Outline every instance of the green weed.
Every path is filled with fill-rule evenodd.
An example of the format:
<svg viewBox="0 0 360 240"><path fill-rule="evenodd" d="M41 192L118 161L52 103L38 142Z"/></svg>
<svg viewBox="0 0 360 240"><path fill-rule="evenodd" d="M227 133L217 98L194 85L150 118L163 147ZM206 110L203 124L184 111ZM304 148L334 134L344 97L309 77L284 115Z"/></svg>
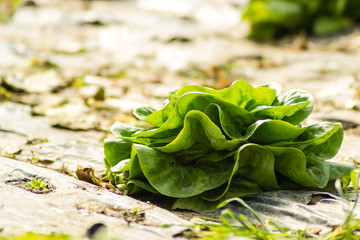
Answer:
<svg viewBox="0 0 360 240"><path fill-rule="evenodd" d="M360 239L360 219L355 219L354 211L359 199L358 186L358 174L353 170L350 175L350 180L353 186L356 196L354 203L344 223L336 227L328 234L321 236L307 233L306 230L293 230L289 228L279 226L273 222L270 221L265 225L256 212L240 198L236 198L230 199L218 206L223 207L230 202L235 201L239 203L249 210L257 223L252 223L241 213L237 215L228 209L223 210L221 214L221 223L208 223L200 225L193 229L193 235L195 234L197 239L206 240L219 240L226 239L231 237L240 236L253 239L266 240L279 239L300 240L304 239L339 240L343 239L350 240L356 240ZM350 200L349 195L343 192L340 181L338 181L336 187L341 197ZM187 233L185 236L190 234Z"/></svg>
<svg viewBox="0 0 360 240"><path fill-rule="evenodd" d="M47 185L46 182L45 182L40 179L32 178L32 180L28 182L27 182L26 186L29 188L36 188L43 189L43 190L47 189Z"/></svg>

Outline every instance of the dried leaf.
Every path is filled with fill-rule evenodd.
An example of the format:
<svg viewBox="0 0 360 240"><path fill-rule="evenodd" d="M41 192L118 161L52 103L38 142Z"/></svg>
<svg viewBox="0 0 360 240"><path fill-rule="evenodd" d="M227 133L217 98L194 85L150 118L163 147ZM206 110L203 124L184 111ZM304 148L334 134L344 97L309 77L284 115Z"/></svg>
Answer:
<svg viewBox="0 0 360 240"><path fill-rule="evenodd" d="M80 180L96 185L101 186L100 182L99 181L95 176L94 173L94 169L90 167L85 167L78 165L77 168L76 172L75 172L79 180Z"/></svg>

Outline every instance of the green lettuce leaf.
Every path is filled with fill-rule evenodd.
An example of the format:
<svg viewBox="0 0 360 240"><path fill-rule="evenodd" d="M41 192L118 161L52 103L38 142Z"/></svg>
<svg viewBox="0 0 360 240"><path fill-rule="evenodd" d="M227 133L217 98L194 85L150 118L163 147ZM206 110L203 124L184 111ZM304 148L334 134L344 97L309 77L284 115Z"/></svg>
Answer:
<svg viewBox="0 0 360 240"><path fill-rule="evenodd" d="M208 162L205 164L201 161L191 165L183 165L178 161L172 155L164 153L142 145L135 145L141 168L145 176L153 187L162 194L168 196L181 198L194 196L210 189L218 187L228 180L231 174L233 162L225 159L225 160L218 162Z"/></svg>
<svg viewBox="0 0 360 240"><path fill-rule="evenodd" d="M268 150L260 145L256 144L245 144L244 146L240 147L236 155L239 160L239 164L237 174L242 177L252 182L256 182L261 189L266 190L275 190L280 188L277 182L275 173L274 169L275 160L274 156L271 151Z"/></svg>
<svg viewBox="0 0 360 240"><path fill-rule="evenodd" d="M117 172L121 170L123 166L119 166L119 165L123 165L123 161L130 159L132 144L131 142L127 142L121 139L118 139L114 140L106 140L104 144L104 152L106 161L113 172Z"/></svg>

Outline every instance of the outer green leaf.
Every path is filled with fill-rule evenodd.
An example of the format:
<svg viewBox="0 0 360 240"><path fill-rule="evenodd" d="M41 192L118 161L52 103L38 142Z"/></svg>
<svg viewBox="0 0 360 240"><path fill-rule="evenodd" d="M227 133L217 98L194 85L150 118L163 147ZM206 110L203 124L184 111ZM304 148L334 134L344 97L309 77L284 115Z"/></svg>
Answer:
<svg viewBox="0 0 360 240"><path fill-rule="evenodd" d="M148 183L143 180L144 179L132 178L134 179L130 179L127 183L127 188L128 194L133 194L136 192L140 192L142 188L143 189L152 193L159 194L159 192ZM132 186L130 185L135 185L138 187Z"/></svg>
<svg viewBox="0 0 360 240"><path fill-rule="evenodd" d="M335 162L328 162L330 169L330 176L329 181L333 181L344 176L348 174L357 167L355 164L342 162L341 163Z"/></svg>
<svg viewBox="0 0 360 240"><path fill-rule="evenodd" d="M218 204L222 201L215 201L211 202L195 196L196 197L185 198L181 198L176 201L173 205L171 209L173 210L178 209L191 210L189 211L201 212L205 213L206 212L211 212L217 210L217 208Z"/></svg>
<svg viewBox="0 0 360 240"><path fill-rule="evenodd" d="M298 106L300 109L293 114L289 116L290 115L286 115L282 120L286 121L295 125L298 125L310 115L313 109L314 105L314 100L312 96L309 92L302 90L290 90L286 92L285 93L283 97L282 102L279 103L279 105L290 106ZM302 107L303 102L304 103L310 103L303 107Z"/></svg>
<svg viewBox="0 0 360 240"><path fill-rule="evenodd" d="M177 136L175 140L165 146L156 148L161 151L170 153L172 152L176 152L187 149L194 145L196 143L202 143L202 145L209 145L209 148L216 151L225 150L234 150L241 143L246 141L247 139L228 141L223 134L219 127L214 124L205 114L197 110L193 110L188 112L185 118L184 123L184 127Z"/></svg>
<svg viewBox="0 0 360 240"><path fill-rule="evenodd" d="M224 200L227 199L235 197L240 197L249 195L256 194L263 192L263 190L259 187L257 183L252 182L238 176L233 177L233 178L228 190L222 199Z"/></svg>
<svg viewBox="0 0 360 240"><path fill-rule="evenodd" d="M233 166L233 168L230 176L229 177L227 182L222 185L218 187L205 192L201 194L201 197L209 201L215 201L219 200L225 196L228 192L229 188L230 188L231 184L234 186L232 183L232 180L234 176L238 171L239 165L239 159L237 154L235 154L235 163ZM236 194L240 194L244 192L244 191L247 192L243 195L249 194L249 191L248 193L246 188L236 192L238 193ZM237 181L236 183L237 185L241 184L241 181Z"/></svg>
<svg viewBox="0 0 360 240"><path fill-rule="evenodd" d="M290 141L297 138L299 136L306 130L306 128L297 127L289 123L283 121L277 120L259 120L248 128L247 130L249 133L252 132L249 141L254 142L260 144L269 144L282 141Z"/></svg>
<svg viewBox="0 0 360 240"><path fill-rule="evenodd" d="M232 183L225 196L218 200L213 201L206 198L206 194L202 194L198 196L187 198L183 198L179 199L173 204L172 209L184 209L199 212L211 212L216 210L220 206L218 205L222 203L226 200L235 197L241 197L253 194L257 194L263 192L256 184L251 182L244 179L234 178ZM207 194L211 194L212 190L208 190Z"/></svg>
<svg viewBox="0 0 360 240"><path fill-rule="evenodd" d="M281 189L294 190L300 190L304 189L304 186L295 182L281 174L280 172L276 171L276 174L277 180Z"/></svg>
<svg viewBox="0 0 360 240"><path fill-rule="evenodd" d="M118 122L116 122L111 128L111 132L118 137L123 138L131 138L133 134L139 131L143 131L144 129L136 127L135 127Z"/></svg>
<svg viewBox="0 0 360 240"><path fill-rule="evenodd" d="M329 159L335 156L340 148L343 138L343 129L341 124L333 124L333 129L329 130L319 138L317 138L317 144L313 144L307 147L303 150L306 155L310 158L314 159L323 160ZM324 124L326 128L326 126L331 126L331 124L326 125Z"/></svg>
<svg viewBox="0 0 360 240"><path fill-rule="evenodd" d="M213 122L219 127L227 138L241 140L247 140L248 137L245 130L248 126L257 120L257 119L247 112L240 108L235 107L231 104L220 105L213 103L208 105L204 112L211 120Z"/></svg>
<svg viewBox="0 0 360 240"><path fill-rule="evenodd" d="M307 173L313 180L317 180L317 184L319 185L319 188L325 188L330 179L330 167L328 163L323 161L307 159L307 170L306 168Z"/></svg>
<svg viewBox="0 0 360 240"><path fill-rule="evenodd" d="M158 128L143 129L141 128L135 127L118 122L116 122L111 128L112 133L124 140L129 142L143 144L148 146L153 145L163 145L172 141L175 137L174 135L176 135L178 131L176 130L170 130L167 132L167 136L161 136L160 134L160 138L153 138L135 137L133 136L137 134L135 133L140 133L145 131L152 132L157 130Z"/></svg>
<svg viewBox="0 0 360 240"><path fill-rule="evenodd" d="M222 201L231 198L236 197L240 197L263 192L263 190L255 183L247 180L238 176L232 176L227 183L217 188L207 191L200 195L202 198L208 201L216 201L220 200ZM238 164L234 168L234 174L235 174L238 168Z"/></svg>
<svg viewBox="0 0 360 240"><path fill-rule="evenodd" d="M136 108L135 108L133 113L135 117L136 117L140 120L144 120L150 115L156 111L157 110L152 107L148 106L144 106Z"/></svg>
<svg viewBox="0 0 360 240"><path fill-rule="evenodd" d="M260 119L274 119L281 120L286 119L291 116L294 115L300 110L307 107L310 103L311 102L303 102L297 104L291 105L271 106L260 106L254 109L254 110L250 112L255 116ZM296 125L300 123L295 124Z"/></svg>
<svg viewBox="0 0 360 240"><path fill-rule="evenodd" d="M145 178L144 174L141 168L137 151L133 149L131 159L129 163L128 162L129 168L129 177L130 179L139 178ZM132 147L135 148L135 146Z"/></svg>
<svg viewBox="0 0 360 240"><path fill-rule="evenodd" d="M147 117L147 118L143 120L148 123L157 127L159 127L165 122L166 122L173 111L177 99L172 92L169 95L169 98L161 110L154 112Z"/></svg>
<svg viewBox="0 0 360 240"><path fill-rule="evenodd" d="M274 89L276 94L276 96L274 100L271 105L273 106L277 106L278 105L282 102L283 98L283 96L285 92L281 85L277 83L270 83L263 85L260 87L265 87Z"/></svg>
<svg viewBox="0 0 360 240"><path fill-rule="evenodd" d="M297 142L300 144L304 144L309 145L307 144L316 145L321 144L327 141L327 139L339 131L342 132L342 128L341 124L336 123L332 123L325 122L312 125L308 127L307 128L303 135L299 136L300 137L293 142Z"/></svg>
<svg viewBox="0 0 360 240"><path fill-rule="evenodd" d="M239 148L236 156L239 160L239 168L237 174L241 177L250 181L258 184L261 189L266 190L271 190L280 189L276 179L274 167L275 160L272 152L261 146L256 144L246 144Z"/></svg>
<svg viewBox="0 0 360 240"><path fill-rule="evenodd" d="M192 110L186 114L184 121L184 127L173 141L165 146L156 148L158 150L169 153L176 152L187 149L194 145L196 143L201 142L205 145L210 145L210 142L226 142L225 136L223 135L221 131L206 115L201 112L196 110Z"/></svg>
<svg viewBox="0 0 360 240"><path fill-rule="evenodd" d="M297 138L292 141L285 141L272 144L272 145L277 146L290 146L298 148L302 150L309 146L314 146L322 144L326 142L331 138L333 138L333 144L336 149L333 150L337 152L342 142L343 130L341 124L335 123L330 123L325 122L316 124L307 127L303 134L302 134ZM332 156L328 158L330 158L334 155L330 155Z"/></svg>
<svg viewBox="0 0 360 240"><path fill-rule="evenodd" d="M124 141L120 139L116 139L118 140L106 140L104 144L104 152L106 160L113 172L116 172L120 170L123 166L114 167L116 166L123 161L130 158L130 154L132 146L132 143Z"/></svg>
<svg viewBox="0 0 360 240"><path fill-rule="evenodd" d="M328 175L328 165L324 166L321 164L316 165L312 164L310 166L307 164L307 160L305 154L301 151L295 148L289 147L265 147L268 149L274 154L275 158L275 169L283 175L295 182L305 187L320 188L327 186L329 176ZM321 175L323 176L319 175L312 174L314 171L321 172L325 172ZM324 168L316 170L315 167ZM309 174L309 170L311 174Z"/></svg>
<svg viewBox="0 0 360 240"><path fill-rule="evenodd" d="M131 182L127 184L126 187L126 194L128 195L132 195L137 194L143 191L144 189L141 187Z"/></svg>
<svg viewBox="0 0 360 240"><path fill-rule="evenodd" d="M135 145L138 155L141 169L151 185L162 194L168 196L182 198L194 196L206 191L217 187L225 183L231 175L232 167L233 163L230 161L224 160L220 162L196 163L193 165L182 165L176 161L172 155L164 153L142 145Z"/></svg>
<svg viewBox="0 0 360 240"><path fill-rule="evenodd" d="M210 102L212 102L214 97L210 95L204 94L193 93L189 93L181 97L176 100L176 105L169 117L159 128L149 130L149 131L140 132L134 135L134 137L153 138L164 138L175 135L179 132L183 125L184 118L187 113L192 110L198 110L203 111Z"/></svg>
<svg viewBox="0 0 360 240"><path fill-rule="evenodd" d="M300 90L291 90L286 92L283 96L277 96L279 97L277 105L271 106L262 105L258 107L251 111L254 115L260 118L264 119L268 118L273 119L278 119L286 121L294 125L300 124L312 111L314 104L312 96L306 91Z"/></svg>

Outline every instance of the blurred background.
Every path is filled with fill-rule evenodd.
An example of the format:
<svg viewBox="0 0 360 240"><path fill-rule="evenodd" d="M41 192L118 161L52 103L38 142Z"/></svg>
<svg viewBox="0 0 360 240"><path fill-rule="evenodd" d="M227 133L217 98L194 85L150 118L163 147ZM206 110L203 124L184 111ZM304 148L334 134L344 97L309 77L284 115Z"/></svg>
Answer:
<svg viewBox="0 0 360 240"><path fill-rule="evenodd" d="M102 142L115 120L138 125L132 114L133 107L141 105L150 105L159 109L170 90L189 84L197 84L219 89L229 86L234 80L243 79L255 85L273 82L281 83L285 89L298 88L308 90L316 99L314 118L342 121L347 130L347 146L350 150L359 141L360 57L360 2L356 0L139 0L26 0L0 0L0 124L1 134L0 149L2 155L43 164L52 164L59 159L73 167L70 155L104 168L102 161ZM53 128L80 131L74 135ZM88 148L89 142L97 147Z"/></svg>

